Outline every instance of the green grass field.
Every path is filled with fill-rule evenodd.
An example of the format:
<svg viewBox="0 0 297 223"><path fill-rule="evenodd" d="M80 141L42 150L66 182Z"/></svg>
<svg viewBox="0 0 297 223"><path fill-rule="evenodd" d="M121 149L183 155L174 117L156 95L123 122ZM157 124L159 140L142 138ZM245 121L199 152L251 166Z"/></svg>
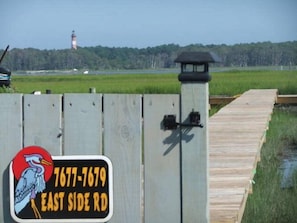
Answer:
<svg viewBox="0 0 297 223"><path fill-rule="evenodd" d="M96 92L101 93L161 93L180 93L180 83L177 78L177 73L175 74L124 74L102 75L85 75L81 74L73 75L59 75L27 76L13 76L12 85L15 92L22 93L29 93L38 90L45 94L46 89L50 89L54 93L88 93L90 88L96 88ZM209 83L210 95L228 95L230 96L240 94L250 89L278 88L280 94L297 94L297 71L258 71L239 71L217 72L211 73L213 79Z"/></svg>

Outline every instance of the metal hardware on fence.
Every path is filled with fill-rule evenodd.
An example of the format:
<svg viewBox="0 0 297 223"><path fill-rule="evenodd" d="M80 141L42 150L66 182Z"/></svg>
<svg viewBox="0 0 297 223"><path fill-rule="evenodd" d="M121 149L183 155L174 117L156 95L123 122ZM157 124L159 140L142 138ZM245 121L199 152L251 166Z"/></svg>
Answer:
<svg viewBox="0 0 297 223"><path fill-rule="evenodd" d="M176 115L164 115L163 120L164 131L165 130L172 130L177 128L177 126L184 127L198 127L203 128L203 126L200 122L200 113L198 112L194 112L194 111L190 113L188 119L189 119L189 123L180 123L176 122Z"/></svg>

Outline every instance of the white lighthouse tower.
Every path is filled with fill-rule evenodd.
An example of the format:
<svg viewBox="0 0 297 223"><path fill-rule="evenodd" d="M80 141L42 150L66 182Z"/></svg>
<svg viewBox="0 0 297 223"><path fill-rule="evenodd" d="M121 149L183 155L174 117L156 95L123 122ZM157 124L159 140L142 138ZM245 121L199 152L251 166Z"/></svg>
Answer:
<svg viewBox="0 0 297 223"><path fill-rule="evenodd" d="M75 31L73 29L71 37L71 49L75 49L76 51L77 47L77 44Z"/></svg>

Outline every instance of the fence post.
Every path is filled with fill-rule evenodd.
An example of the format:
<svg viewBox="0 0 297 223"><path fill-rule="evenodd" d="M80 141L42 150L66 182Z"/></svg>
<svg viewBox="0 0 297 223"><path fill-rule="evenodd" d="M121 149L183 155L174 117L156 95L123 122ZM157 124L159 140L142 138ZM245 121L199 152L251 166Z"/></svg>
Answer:
<svg viewBox="0 0 297 223"><path fill-rule="evenodd" d="M181 72L178 78L181 83L181 156L181 165L182 209L182 223L193 222L204 223L209 222L209 196L208 192L209 184L209 170L208 166L209 154L208 115L208 101L209 95L208 82L211 78L208 72L208 62L217 62L217 58L213 53L189 52L187 53L183 53L174 61L180 63L181 63Z"/></svg>

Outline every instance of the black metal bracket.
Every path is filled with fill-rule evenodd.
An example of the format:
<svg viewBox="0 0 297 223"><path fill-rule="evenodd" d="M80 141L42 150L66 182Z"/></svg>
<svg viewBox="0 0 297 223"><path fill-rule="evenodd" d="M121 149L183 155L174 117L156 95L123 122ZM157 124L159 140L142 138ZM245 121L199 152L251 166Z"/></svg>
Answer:
<svg viewBox="0 0 297 223"><path fill-rule="evenodd" d="M200 113L198 112L194 112L194 111L189 114L189 123L180 123L176 122L176 115L164 115L163 120L163 125L165 130L172 130L177 129L177 126L186 127L198 127L203 128L203 126L200 122Z"/></svg>

